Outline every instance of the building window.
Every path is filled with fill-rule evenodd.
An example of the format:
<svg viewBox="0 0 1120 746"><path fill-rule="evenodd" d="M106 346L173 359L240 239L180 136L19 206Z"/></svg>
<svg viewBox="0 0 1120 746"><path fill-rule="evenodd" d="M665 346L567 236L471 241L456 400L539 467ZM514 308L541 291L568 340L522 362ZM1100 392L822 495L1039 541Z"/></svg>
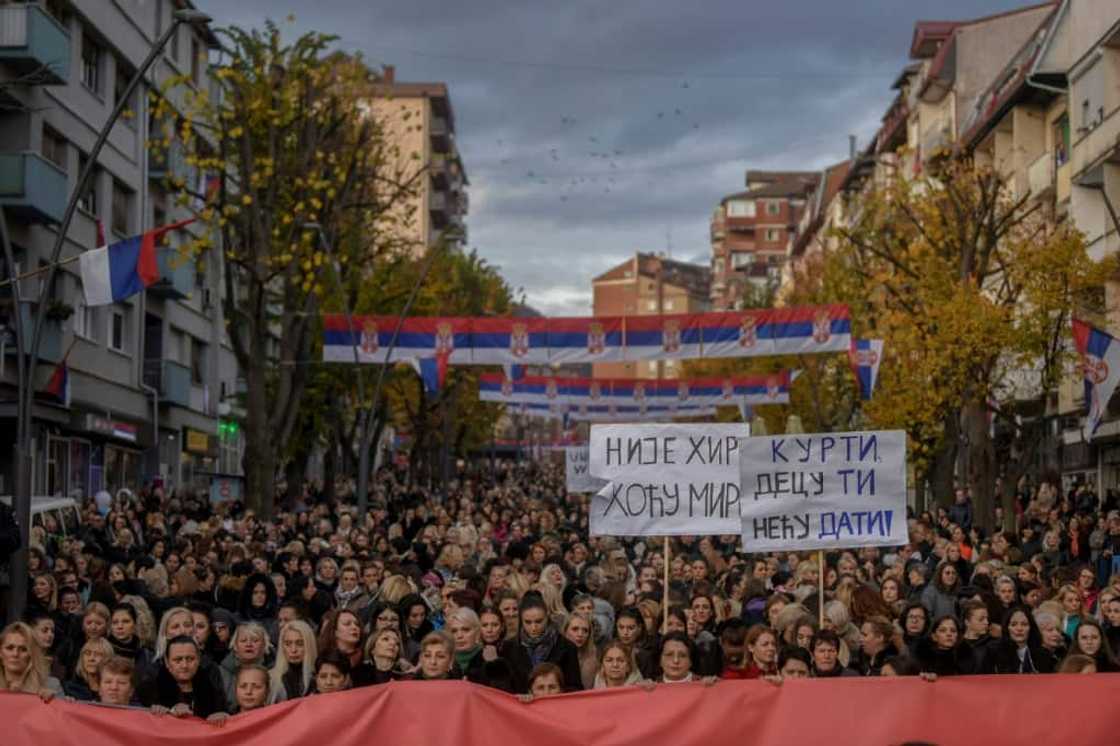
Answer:
<svg viewBox="0 0 1120 746"><path fill-rule="evenodd" d="M118 181L113 179L112 214L111 229L118 235L125 237L129 236L132 192Z"/></svg>
<svg viewBox="0 0 1120 746"><path fill-rule="evenodd" d="M781 208L780 202L771 201L767 203L767 214L772 215L779 215Z"/></svg>
<svg viewBox="0 0 1120 746"><path fill-rule="evenodd" d="M124 312L117 310L110 311L109 326L109 345L111 349L120 352L126 352L126 337L125 316Z"/></svg>
<svg viewBox="0 0 1120 746"><path fill-rule="evenodd" d="M725 261L723 257L717 257L714 261L714 273L718 275L724 273Z"/></svg>
<svg viewBox="0 0 1120 746"><path fill-rule="evenodd" d="M1054 124L1055 160L1055 166L1059 168L1067 163L1069 159L1070 145L1070 126L1068 113L1064 113Z"/></svg>
<svg viewBox="0 0 1120 746"><path fill-rule="evenodd" d="M204 385L206 377L206 351L207 345L196 338L189 337L191 346L191 365L192 383L195 385Z"/></svg>
<svg viewBox="0 0 1120 746"><path fill-rule="evenodd" d="M79 299L76 304L74 316L73 315L74 323L73 330L75 335L79 336L91 341L97 341L96 308L87 306L83 303L79 292Z"/></svg>
<svg viewBox="0 0 1120 746"><path fill-rule="evenodd" d="M672 311L674 307L674 301L671 299L664 301L663 308L664 311Z"/></svg>
<svg viewBox="0 0 1120 746"><path fill-rule="evenodd" d="M740 269L750 265L753 261L753 255L749 252L738 252L733 254L732 255L732 265L733 269Z"/></svg>
<svg viewBox="0 0 1120 746"><path fill-rule="evenodd" d="M657 300L647 300L647 311L652 312L657 312L658 308Z"/></svg>
<svg viewBox="0 0 1120 746"><path fill-rule="evenodd" d="M203 49L197 37L192 35L191 40L191 74L193 83L197 88L201 88L202 84L202 79L205 62Z"/></svg>
<svg viewBox="0 0 1120 746"><path fill-rule="evenodd" d="M129 84L134 76L134 71L123 59L117 58L116 63L116 68L114 82L114 102L120 102L123 98ZM121 118L129 127L136 128L135 105L135 90L127 101L125 109L122 113Z"/></svg>
<svg viewBox="0 0 1120 746"><path fill-rule="evenodd" d="M101 48L87 33L83 35L81 61L81 81L84 86L95 94L100 95L102 52Z"/></svg>
<svg viewBox="0 0 1120 746"><path fill-rule="evenodd" d="M755 202L751 200L734 200L727 203L727 213L729 217L743 218L741 217L752 218L756 216L756 209Z"/></svg>
<svg viewBox="0 0 1120 746"><path fill-rule="evenodd" d="M42 134L41 154L48 160L53 163L64 171L66 171L67 148L67 142L65 138L53 128L48 125L44 124Z"/></svg>
<svg viewBox="0 0 1120 746"><path fill-rule="evenodd" d="M80 198L78 203L80 208L92 215L96 215L98 210L97 199L97 184L100 174L100 170L95 167L91 174L86 186L86 189ZM79 175L84 171L89 160L87 154L79 153L79 167L78 171Z"/></svg>
<svg viewBox="0 0 1120 746"><path fill-rule="evenodd" d="M766 230L766 240L772 242L780 241L781 237L781 230L772 228Z"/></svg>

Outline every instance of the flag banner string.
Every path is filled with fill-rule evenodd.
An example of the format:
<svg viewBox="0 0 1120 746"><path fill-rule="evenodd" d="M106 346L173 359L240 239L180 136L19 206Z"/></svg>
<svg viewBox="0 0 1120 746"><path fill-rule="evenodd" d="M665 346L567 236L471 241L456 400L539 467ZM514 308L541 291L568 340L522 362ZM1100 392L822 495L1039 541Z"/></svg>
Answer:
<svg viewBox="0 0 1120 746"><path fill-rule="evenodd" d="M717 359L849 352L852 331L848 306L833 305L686 314L662 314L641 316L505 318L481 317L409 317L404 320L394 346L392 342L399 317L333 314L324 314L323 360L327 362L379 364L447 354L450 365L548 365L627 361Z"/></svg>

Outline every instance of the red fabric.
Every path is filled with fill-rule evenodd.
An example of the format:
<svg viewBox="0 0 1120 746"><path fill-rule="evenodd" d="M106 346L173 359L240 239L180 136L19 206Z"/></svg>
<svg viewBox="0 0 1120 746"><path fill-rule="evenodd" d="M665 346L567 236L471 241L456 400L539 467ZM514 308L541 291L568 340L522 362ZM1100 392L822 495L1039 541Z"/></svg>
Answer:
<svg viewBox="0 0 1120 746"><path fill-rule="evenodd" d="M982 743L991 746L1054 742L1057 711L1063 723L1076 723L1076 742L1084 746L1116 743L1115 703L1120 695L1120 674L942 678L933 684L914 678L850 678L788 681L779 687L763 681L721 681L709 687L700 683L660 685L650 692L630 687L550 697L523 704L510 695L461 682L400 682L331 695L314 696L231 718L221 729L201 722L57 701L45 705L32 695L0 694L5 746L152 746L329 744L336 746L379 744L482 746L529 743L534 746L702 744L706 746L757 744L826 744L830 746L888 744L920 739L938 744Z"/></svg>

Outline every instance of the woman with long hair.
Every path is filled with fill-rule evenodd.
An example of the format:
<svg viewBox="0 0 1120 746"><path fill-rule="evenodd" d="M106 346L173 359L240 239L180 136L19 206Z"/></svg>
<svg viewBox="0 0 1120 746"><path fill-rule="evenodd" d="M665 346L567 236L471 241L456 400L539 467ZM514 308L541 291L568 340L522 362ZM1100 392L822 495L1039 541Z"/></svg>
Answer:
<svg viewBox="0 0 1120 746"><path fill-rule="evenodd" d="M1043 646L1042 636L1028 608L1023 606L1016 606L1008 610L1002 621L1002 637L989 647L987 659L981 663L983 672L997 674L1018 674L1051 673L1055 670L1057 661L1054 655Z"/></svg>
<svg viewBox="0 0 1120 746"><path fill-rule="evenodd" d="M942 561L936 568L933 579L922 591L920 600L932 617L938 619L956 613L956 601L961 584L961 580L957 567L950 562Z"/></svg>
<svg viewBox="0 0 1120 746"><path fill-rule="evenodd" d="M599 667L594 680L592 688L597 689L611 688L640 683L644 680L633 659L628 647L620 642L615 641L608 643L603 647L599 657Z"/></svg>
<svg viewBox="0 0 1120 746"><path fill-rule="evenodd" d="M360 620L356 612L345 609L335 609L324 618L322 631L319 637L318 648L320 655L337 652L345 656L351 661L351 673L362 663L364 637Z"/></svg>
<svg viewBox="0 0 1120 746"><path fill-rule="evenodd" d="M744 642L746 649L746 658L749 662L744 678L755 679L775 675L778 669L777 663L778 653L778 636L771 628L761 624L756 624L747 630Z"/></svg>
<svg viewBox="0 0 1120 746"><path fill-rule="evenodd" d="M412 674L415 669L407 660L402 657L403 646L399 630L387 627L376 631L369 636L365 646L365 660L352 674L355 687L383 684Z"/></svg>
<svg viewBox="0 0 1120 746"><path fill-rule="evenodd" d="M590 689L594 687L595 677L600 667L600 657L594 641L593 624L591 620L583 614L573 613L566 620L562 628L563 636L576 647L579 658L581 673L581 678L584 689Z"/></svg>
<svg viewBox="0 0 1120 746"><path fill-rule="evenodd" d="M136 610L132 605L125 603L118 603L111 612L110 629L107 639L112 646L114 654L132 661L137 669L146 669L151 661L151 655L141 642L137 630L138 619Z"/></svg>
<svg viewBox="0 0 1120 746"><path fill-rule="evenodd" d="M318 653L315 635L309 624L301 620L295 620L285 623L280 631L279 650L270 673L271 682L270 693L272 703L303 697L309 692L314 678L314 668Z"/></svg>
<svg viewBox="0 0 1120 746"><path fill-rule="evenodd" d="M1090 617L1086 617L1081 620L1069 649L1069 655L1087 655L1095 661L1097 671L1103 673L1110 673L1120 671L1120 667L1112 650L1102 625L1097 620Z"/></svg>
<svg viewBox="0 0 1120 746"><path fill-rule="evenodd" d="M101 665L113 657L113 649L108 640L102 638L88 641L83 645L78 656L78 661L73 677L63 683L63 690L66 695L79 701L97 701L99 697L99 673Z"/></svg>
<svg viewBox="0 0 1120 746"><path fill-rule="evenodd" d="M917 657L924 673L931 673L941 676L961 675L975 673L975 663L970 649L962 644L961 625L954 615L946 615L936 619L931 626L929 635L918 644Z"/></svg>
<svg viewBox="0 0 1120 746"><path fill-rule="evenodd" d="M44 701L48 701L55 695L61 693L61 687L56 680L49 677L46 661L42 651L35 639L32 630L24 622L14 622L3 629L0 633L0 691L11 691L38 694Z"/></svg>

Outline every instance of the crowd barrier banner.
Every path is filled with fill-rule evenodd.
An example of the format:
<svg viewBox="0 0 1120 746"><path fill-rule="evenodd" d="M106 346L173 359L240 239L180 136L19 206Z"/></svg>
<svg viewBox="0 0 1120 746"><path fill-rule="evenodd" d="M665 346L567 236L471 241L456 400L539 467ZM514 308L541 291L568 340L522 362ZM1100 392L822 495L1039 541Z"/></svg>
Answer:
<svg viewBox="0 0 1120 746"><path fill-rule="evenodd" d="M479 398L483 401L513 404L544 404L599 405L611 403L634 406L732 406L742 403L751 405L788 404L790 387L793 377L790 371L783 370L770 374L737 377L651 380L641 379L610 379L547 377L523 377L514 381L502 374L484 374L479 377Z"/></svg>
<svg viewBox="0 0 1120 746"><path fill-rule="evenodd" d="M846 304L688 314L569 318L405 317L393 344L399 318L392 316L346 316L342 314L324 314L323 361L354 363L356 346L360 363L386 363L447 353L452 365L491 365L577 363L708 358L712 359L847 352L850 346L850 311Z"/></svg>
<svg viewBox="0 0 1120 746"><path fill-rule="evenodd" d="M989 676L946 678L931 683L915 678L848 678L829 680L790 680L778 687L762 681L720 681L709 688L699 683L658 685L652 692L630 687L542 698L525 705L510 695L462 682L402 682L295 700L231 718L221 729L199 721L57 701L45 705L32 695L0 693L5 746L258 746L406 744L410 746L493 746L530 743L534 746L753 746L807 746L893 746L918 741L939 746L966 744L1005 746L1052 743L1103 746L1117 743L1114 705L1120 695L1120 674Z"/></svg>
<svg viewBox="0 0 1120 746"><path fill-rule="evenodd" d="M881 431L751 437L741 440L739 462L741 477L741 532L745 552L758 552L903 545L909 540L906 519L906 435L904 431Z"/></svg>
<svg viewBox="0 0 1120 746"><path fill-rule="evenodd" d="M596 425L591 427L589 442L591 476L610 482L592 497L590 508L590 531L592 535L629 536L712 535L740 533L740 480L739 463L740 441L750 430L742 423L685 423L680 424Z"/></svg>

